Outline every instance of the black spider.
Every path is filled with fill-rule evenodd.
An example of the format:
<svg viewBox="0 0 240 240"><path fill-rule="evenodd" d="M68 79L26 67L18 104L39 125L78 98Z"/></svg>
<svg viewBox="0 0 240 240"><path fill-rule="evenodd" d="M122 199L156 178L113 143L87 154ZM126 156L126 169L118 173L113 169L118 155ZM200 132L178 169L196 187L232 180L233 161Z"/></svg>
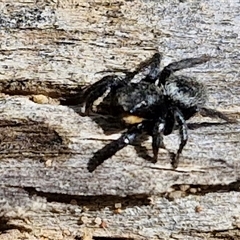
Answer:
<svg viewBox="0 0 240 240"><path fill-rule="evenodd" d="M211 57L204 55L199 58L189 58L176 62L171 63L160 71L161 54L155 53L150 59L140 64L138 68L132 72L124 70L125 76L113 75L109 75L104 77L99 81L90 86L84 93L85 105L85 113L88 114L92 111L93 103L106 92L105 100L109 105L109 114L116 116L124 121L127 129L120 138L108 144L100 150L94 153L94 155L89 161L88 166L88 170L92 172L107 159L114 155L115 153L129 144L133 144L138 137L145 134L152 136L153 162L157 162L159 147L164 147L163 140L163 135L170 135L175 128L179 129L180 139L180 144L177 153L172 155L172 165L175 169L178 165L179 157L187 141L188 137L186 121L198 112L211 117L217 117L229 121L227 117L218 111L204 107L207 97L204 85L198 82L193 78L173 75L176 71L207 62Z"/></svg>

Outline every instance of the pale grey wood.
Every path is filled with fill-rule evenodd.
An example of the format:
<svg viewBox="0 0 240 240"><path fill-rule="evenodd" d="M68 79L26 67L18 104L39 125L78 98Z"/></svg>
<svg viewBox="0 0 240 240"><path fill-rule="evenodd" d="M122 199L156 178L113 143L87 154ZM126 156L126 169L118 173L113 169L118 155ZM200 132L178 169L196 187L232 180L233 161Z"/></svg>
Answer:
<svg viewBox="0 0 240 240"><path fill-rule="evenodd" d="M138 63L150 56L156 49L163 53L163 65L179 59L207 54L212 56L211 61L195 68L182 71L185 75L193 76L206 84L209 94L209 107L214 107L233 118L239 118L239 20L240 3L236 1L205 1L119 1L108 3L104 1L50 1L40 2L6 1L1 3L0 27L1 31L0 78L1 99L0 104L0 125L1 129L0 144L0 197L0 231L8 230L0 235L1 239L12 239L17 236L33 239L73 239L77 236L86 239L101 237L120 237L129 239L214 239L225 237L239 238L239 220L240 210L239 185L240 127L239 123L208 126L189 130L189 141L183 152L178 169L173 170L166 150L160 150L158 163L154 164L142 158L133 146L128 146L106 161L93 173L88 173L86 166L91 155L110 141L119 137L120 133L108 135L90 118L78 115L80 108L59 105L60 99L80 91L81 87L99 80L102 75L95 72L113 68L134 69ZM171 136L165 137L166 148L172 151L176 151L178 140L176 131ZM191 123L220 121L196 116ZM143 144L151 155L151 138ZM114 209L117 202L121 205L120 209Z"/></svg>

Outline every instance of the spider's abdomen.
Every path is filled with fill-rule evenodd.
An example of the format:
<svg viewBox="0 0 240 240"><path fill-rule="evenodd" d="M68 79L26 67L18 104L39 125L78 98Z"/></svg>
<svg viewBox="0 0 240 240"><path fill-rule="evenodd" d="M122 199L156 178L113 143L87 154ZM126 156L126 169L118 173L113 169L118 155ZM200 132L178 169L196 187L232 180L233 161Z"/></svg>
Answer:
<svg viewBox="0 0 240 240"><path fill-rule="evenodd" d="M163 88L158 87L154 84L144 83L139 83L137 84L133 83L129 83L128 85L119 89L116 93L111 104L122 109L123 113L135 115L144 118L150 119L160 115L162 111L163 115L166 111L166 106Z"/></svg>
<svg viewBox="0 0 240 240"><path fill-rule="evenodd" d="M194 108L198 108L204 106L205 103L207 99L207 96L206 91L204 85L191 78L183 76L175 76L173 75L169 77L169 78L166 82L165 86L166 94L168 98L172 103L173 104L183 109Z"/></svg>

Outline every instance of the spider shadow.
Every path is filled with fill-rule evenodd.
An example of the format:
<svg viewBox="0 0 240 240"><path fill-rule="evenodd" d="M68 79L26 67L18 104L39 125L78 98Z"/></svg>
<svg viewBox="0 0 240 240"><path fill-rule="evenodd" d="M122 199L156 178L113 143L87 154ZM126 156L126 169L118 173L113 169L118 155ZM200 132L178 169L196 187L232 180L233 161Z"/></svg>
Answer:
<svg viewBox="0 0 240 240"><path fill-rule="evenodd" d="M215 126L220 126L230 124L230 122L202 122L200 123L189 123L187 124L188 128L188 129L192 130L196 130L196 129L208 127Z"/></svg>

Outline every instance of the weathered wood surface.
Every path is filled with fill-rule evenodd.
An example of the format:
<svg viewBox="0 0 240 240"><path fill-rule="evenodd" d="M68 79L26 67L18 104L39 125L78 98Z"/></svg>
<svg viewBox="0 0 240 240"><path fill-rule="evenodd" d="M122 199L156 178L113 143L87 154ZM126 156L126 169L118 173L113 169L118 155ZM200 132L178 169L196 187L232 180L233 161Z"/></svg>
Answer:
<svg viewBox="0 0 240 240"><path fill-rule="evenodd" d="M195 68L182 71L189 76L193 75L206 84L210 95L209 106L222 111L232 118L239 119L239 69L240 65L239 50L239 21L240 3L236 1L133 1L63 1L1 1L0 27L1 45L0 59L0 88L2 93L0 103L1 134L0 153L0 239L84 239L220 239L240 239L240 233L240 150L239 146L240 132L240 123L203 126L192 124L193 130L189 130L189 141L182 155L179 166L176 170L172 170L167 152L161 149L158 164L153 164L143 159L141 149L128 146L106 161L93 173L88 173L86 168L88 160L96 150L104 146L107 142L117 138L120 133L105 135L102 128L90 118L80 116L78 106L60 106L59 100L81 91L81 87L96 81L101 78L96 72L116 67L121 68L132 69L141 61L147 58L157 49L164 54L163 65L182 58L208 54L213 57L211 61ZM165 139L167 149L175 150L177 145L177 132ZM192 119L192 123L221 121L198 117ZM151 155L151 143L149 139L144 144Z"/></svg>

